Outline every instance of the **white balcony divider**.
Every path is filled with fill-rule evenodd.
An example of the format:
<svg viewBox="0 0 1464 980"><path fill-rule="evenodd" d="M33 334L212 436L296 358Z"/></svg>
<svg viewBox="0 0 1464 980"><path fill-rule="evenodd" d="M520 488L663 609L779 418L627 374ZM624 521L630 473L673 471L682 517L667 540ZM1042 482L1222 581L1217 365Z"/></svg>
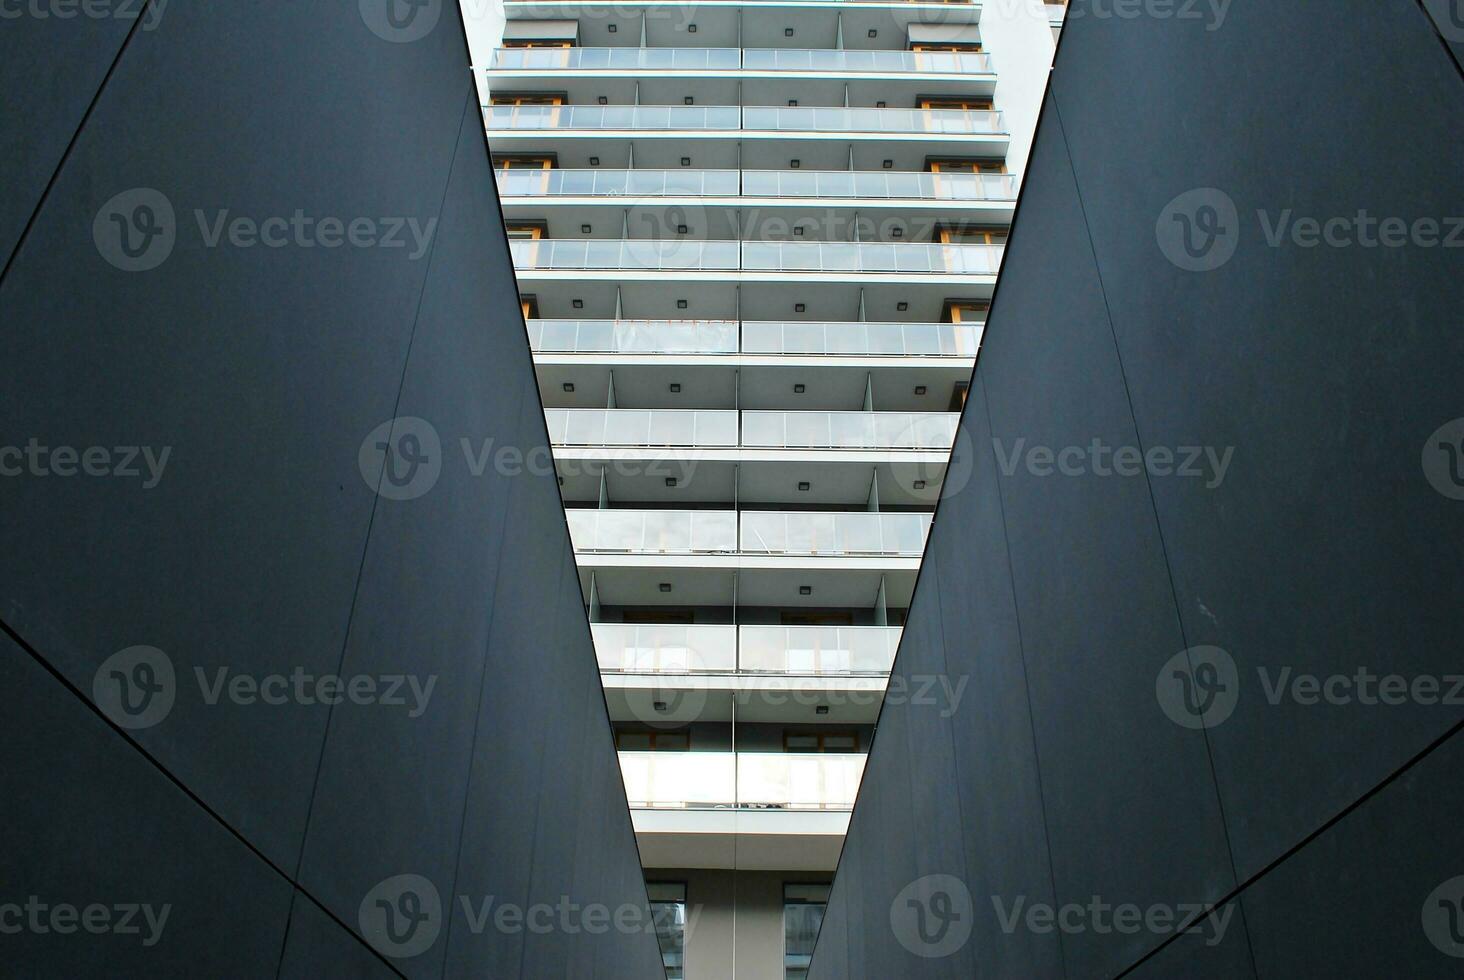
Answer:
<svg viewBox="0 0 1464 980"><path fill-rule="evenodd" d="M872 133L1006 135L1005 123L1001 111L988 110L789 106L563 105L492 105L484 107L485 124L489 130L623 130L772 131L791 138L799 132L849 132Z"/></svg>
<svg viewBox="0 0 1464 980"><path fill-rule="evenodd" d="M732 752L619 751L619 757L628 803L634 807L666 807L670 808L728 806L736 805L736 756Z"/></svg>
<svg viewBox="0 0 1464 980"><path fill-rule="evenodd" d="M674 353L703 354L733 354L738 352L738 325L736 321L713 320L608 320L535 319L527 321L531 348L537 352L651 354Z"/></svg>
<svg viewBox="0 0 1464 980"><path fill-rule="evenodd" d="M750 321L743 324L742 336L743 352L753 354L800 354L849 356L872 355L899 355L975 357L983 327L979 324L787 321L783 322Z"/></svg>
<svg viewBox="0 0 1464 980"><path fill-rule="evenodd" d="M591 625L599 669L609 672L673 673L708 672L731 672L736 670L737 652L737 627L729 625L629 624L597 624Z"/></svg>
<svg viewBox="0 0 1464 980"><path fill-rule="evenodd" d="M545 409L545 415L551 444L568 446L711 447L735 447L738 443L738 414L736 410L624 409Z"/></svg>
<svg viewBox="0 0 1464 980"><path fill-rule="evenodd" d="M812 675L841 674L889 674L902 631L899 627L847 626L770 626L746 625L738 628L738 668L743 671L760 673Z"/></svg>
<svg viewBox="0 0 1464 980"><path fill-rule="evenodd" d="M954 413L743 411L742 445L756 448L951 449L959 416Z"/></svg>
<svg viewBox="0 0 1464 980"><path fill-rule="evenodd" d="M744 553L801 555L850 556L862 555L921 556L931 523L931 515L922 513L839 512L835 513L742 511L740 523L740 550Z"/></svg>
<svg viewBox="0 0 1464 980"><path fill-rule="evenodd" d="M505 197L554 196L656 197L661 196L737 196L739 192L739 172L735 170L629 170L565 169L536 170L530 169L497 169L496 178L500 194Z"/></svg>
<svg viewBox="0 0 1464 980"><path fill-rule="evenodd" d="M620 751L619 758L629 804L638 808L746 807L802 809L847 810L854 805L866 758L864 754L719 752Z"/></svg>
<svg viewBox="0 0 1464 980"><path fill-rule="evenodd" d="M511 254L516 269L566 270L736 271L996 275L1004 246L991 244L865 243L853 242L785 242L673 239L543 239L511 241Z"/></svg>
<svg viewBox="0 0 1464 980"><path fill-rule="evenodd" d="M736 752L738 803L743 806L770 806L793 809L850 809L854 804L866 759L865 754L803 753L764 753Z"/></svg>
<svg viewBox="0 0 1464 980"><path fill-rule="evenodd" d="M572 544L576 551L642 554L690 554L731 553L737 550L736 535L737 515L735 511L698 510L694 511L598 509L576 509L566 510Z"/></svg>

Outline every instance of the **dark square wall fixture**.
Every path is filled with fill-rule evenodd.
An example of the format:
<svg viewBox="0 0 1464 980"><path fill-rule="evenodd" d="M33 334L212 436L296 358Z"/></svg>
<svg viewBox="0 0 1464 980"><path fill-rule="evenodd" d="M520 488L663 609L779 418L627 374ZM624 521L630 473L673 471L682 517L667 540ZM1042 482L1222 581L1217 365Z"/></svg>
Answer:
<svg viewBox="0 0 1464 980"><path fill-rule="evenodd" d="M809 974L811 978L1457 976L1464 953L1464 838L1447 828L1461 806L1464 699L1445 696L1461 673L1464 513L1464 331L1460 250L1446 245L1464 184L1464 93L1448 4L1403 0L1319 5L1232 3L1224 15L1114 18L1073 0L957 441L973 458L963 481L947 480L900 649L885 704Z"/></svg>

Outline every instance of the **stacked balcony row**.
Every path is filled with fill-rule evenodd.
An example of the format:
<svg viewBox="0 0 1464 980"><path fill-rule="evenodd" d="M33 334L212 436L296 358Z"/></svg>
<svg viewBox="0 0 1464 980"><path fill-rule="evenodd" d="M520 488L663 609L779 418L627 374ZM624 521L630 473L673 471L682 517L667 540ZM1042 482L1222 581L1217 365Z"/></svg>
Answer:
<svg viewBox="0 0 1464 980"><path fill-rule="evenodd" d="M1017 177L1007 174L904 172L879 171L819 171L693 170L498 169L497 184L501 197L736 197L825 199L988 201L1014 201L1017 193Z"/></svg>
<svg viewBox="0 0 1464 980"><path fill-rule="evenodd" d="M832 73L861 72L898 74L923 73L962 74L990 74L993 70L989 54L979 52L819 49L666 48L621 46L617 47L515 48L497 49L490 65L492 70L511 71L568 70L683 71L699 73L711 71L783 71Z"/></svg>
<svg viewBox="0 0 1464 980"><path fill-rule="evenodd" d="M640 271L781 272L995 275L1000 267L1003 245L864 242L835 242L701 241L686 239L541 239L513 241L510 248L516 270L636 270Z"/></svg>
<svg viewBox="0 0 1464 980"><path fill-rule="evenodd" d="M845 810L853 807L866 759L865 754L732 752L620 751L619 756L628 801L632 807L701 808L735 807Z"/></svg>
<svg viewBox="0 0 1464 980"><path fill-rule="evenodd" d="M786 135L795 133L966 134L1006 134L1003 114L997 110L784 106L592 105L557 105L521 104L483 106L485 124L490 131L558 130L763 131Z"/></svg>
<svg viewBox="0 0 1464 980"><path fill-rule="evenodd" d="M771 411L704 409L545 409L550 441L553 446L704 448L949 450L954 442L959 413L834 411Z"/></svg>
<svg viewBox="0 0 1464 980"><path fill-rule="evenodd" d="M891 669L902 630L898 627L863 626L713 625L593 623L592 628L599 669L608 673L694 674L699 673L816 676L887 675Z"/></svg>
<svg viewBox="0 0 1464 980"><path fill-rule="evenodd" d="M702 510L570 509L566 511L572 544L578 553L671 554L735 554L825 556L889 556L920 557L933 519L929 513L910 513Z"/></svg>
<svg viewBox="0 0 1464 980"><path fill-rule="evenodd" d="M697 320L532 319L527 322L530 345L535 353L630 354L864 356L894 356L972 358L980 343L982 323L929 323Z"/></svg>

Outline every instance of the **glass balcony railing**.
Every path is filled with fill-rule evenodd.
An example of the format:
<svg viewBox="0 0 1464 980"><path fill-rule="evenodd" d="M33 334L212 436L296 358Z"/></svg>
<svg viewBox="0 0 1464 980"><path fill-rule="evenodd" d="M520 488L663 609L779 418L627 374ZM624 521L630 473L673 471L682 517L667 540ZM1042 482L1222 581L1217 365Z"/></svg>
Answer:
<svg viewBox="0 0 1464 980"><path fill-rule="evenodd" d="M725 625L593 624L592 629L599 668L607 672L647 673L730 672L737 670L737 626Z"/></svg>
<svg viewBox="0 0 1464 980"><path fill-rule="evenodd" d="M571 169L560 170L500 169L495 172L500 195L507 197L536 196L596 196L619 197L693 196L737 196L740 191L739 171L733 170L617 170Z"/></svg>
<svg viewBox="0 0 1464 980"><path fill-rule="evenodd" d="M991 110L816 107L793 106L749 107L722 106L536 105L493 105L484 107L485 123L490 130L623 130L772 131L787 139L801 132L839 132L928 134L993 135L1006 133L1001 111Z"/></svg>
<svg viewBox="0 0 1464 980"><path fill-rule="evenodd" d="M738 443L738 413L734 410L545 409L545 414L551 444L565 446L648 447L736 447Z"/></svg>
<svg viewBox="0 0 1464 980"><path fill-rule="evenodd" d="M743 671L773 674L821 675L828 674L888 674L891 670L902 630L898 627L808 626L753 626L738 627L738 668Z"/></svg>
<svg viewBox="0 0 1464 980"><path fill-rule="evenodd" d="M618 753L629 805L639 808L687 808L744 807L831 810L847 810L853 806L866 759L864 754L719 752L623 751Z"/></svg>
<svg viewBox="0 0 1464 980"><path fill-rule="evenodd" d="M802 131L815 132L851 132L937 134L1005 134L1002 112L993 110L813 107L809 106L773 106L769 107L745 107L742 111L742 127L746 130L766 130L786 134Z"/></svg>
<svg viewBox="0 0 1464 980"><path fill-rule="evenodd" d="M736 70L741 67L741 50L736 48L701 48L625 47L516 48L498 49L494 53L490 68L497 70L683 70L687 71Z"/></svg>
<svg viewBox="0 0 1464 980"><path fill-rule="evenodd" d="M742 446L764 448L920 449L947 450L953 445L959 413L845 412L802 412L744 411L743 416Z"/></svg>
<svg viewBox="0 0 1464 980"><path fill-rule="evenodd" d="M494 105L485 108L485 123L490 130L538 129L653 130L738 130L741 125L741 110L737 107L709 106L551 105Z"/></svg>
<svg viewBox="0 0 1464 980"><path fill-rule="evenodd" d="M566 270L716 271L735 271L739 269L742 243L735 241L706 241L687 239L610 239L600 240L542 239L511 241L511 253L516 269Z"/></svg>
<svg viewBox="0 0 1464 980"><path fill-rule="evenodd" d="M737 515L735 511L699 511L588 509L568 509L567 515L571 541L576 551L648 554L686 554L731 553L737 550Z"/></svg>
<svg viewBox="0 0 1464 980"><path fill-rule="evenodd" d="M749 171L742 172L742 195L753 197L905 199L972 201L985 200L1014 201L1017 193L1016 176L1006 174L979 174L876 171Z"/></svg>
<svg viewBox="0 0 1464 980"><path fill-rule="evenodd" d="M751 70L776 70L810 72L865 72L906 74L922 72L945 73L990 73L992 68L989 54L978 52L920 52L881 50L789 49L744 49L741 68Z"/></svg>
<svg viewBox="0 0 1464 980"><path fill-rule="evenodd" d="M540 353L683 354L707 355L743 353L765 355L907 356L973 357L982 333L982 324L786 321L750 321L740 324L736 321L715 320L535 319L527 321L531 349Z"/></svg>
<svg viewBox="0 0 1464 980"><path fill-rule="evenodd" d="M511 252L516 270L758 271L788 272L996 275L1004 247L998 244L871 243L853 242L765 242L707 241L687 239L544 239L511 241Z"/></svg>
<svg viewBox="0 0 1464 980"><path fill-rule="evenodd" d="M921 556L931 523L931 515L919 513L891 513L844 512L836 513L742 511L740 517L740 540L742 553L847 556L866 555Z"/></svg>
<svg viewBox="0 0 1464 980"><path fill-rule="evenodd" d="M554 446L680 448L778 448L950 450L960 413L776 411L743 411L740 443L737 410L625 409L545 409L550 441Z"/></svg>
<svg viewBox="0 0 1464 980"><path fill-rule="evenodd" d="M920 52L877 50L624 47L573 47L569 48L508 48L495 50L490 68L497 70L539 70L703 71L748 69L754 71L916 73L991 73L990 55L979 52Z"/></svg>
<svg viewBox="0 0 1464 980"><path fill-rule="evenodd" d="M857 356L930 356L973 357L978 347L982 329L980 324L852 322L815 322L799 321L777 322L752 321L742 324L742 350L750 354L791 354Z"/></svg>
<svg viewBox="0 0 1464 980"><path fill-rule="evenodd" d="M873 171L608 170L582 169L548 170L496 170L498 192L505 197L568 196L641 197L675 196L704 197L846 198L884 200L1015 201L1017 190L1015 175Z"/></svg>
<svg viewBox="0 0 1464 980"><path fill-rule="evenodd" d="M537 320L527 321L531 349L537 352L653 354L679 353L696 354L734 354L738 352L738 323L734 321L708 320Z"/></svg>
<svg viewBox="0 0 1464 980"><path fill-rule="evenodd" d="M779 675L882 675L890 673L902 630L898 627L854 626L762 626L593 623L592 629L599 668L607 673L729 673L737 671Z"/></svg>
<svg viewBox="0 0 1464 980"><path fill-rule="evenodd" d="M999 268L1003 246L986 244L953 244L829 242L743 242L742 247L742 270L789 272L787 271L879 273L995 275Z"/></svg>

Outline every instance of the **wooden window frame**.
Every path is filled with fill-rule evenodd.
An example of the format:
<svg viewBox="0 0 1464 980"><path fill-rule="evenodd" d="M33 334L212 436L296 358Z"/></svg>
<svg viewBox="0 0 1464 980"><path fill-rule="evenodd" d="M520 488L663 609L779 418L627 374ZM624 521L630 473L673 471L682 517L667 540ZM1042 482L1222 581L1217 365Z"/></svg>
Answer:
<svg viewBox="0 0 1464 980"><path fill-rule="evenodd" d="M941 323L984 322L990 311L990 301L977 299L947 299L943 302ZM971 320L961 320L961 310L967 307L980 307L983 314L981 321Z"/></svg>

